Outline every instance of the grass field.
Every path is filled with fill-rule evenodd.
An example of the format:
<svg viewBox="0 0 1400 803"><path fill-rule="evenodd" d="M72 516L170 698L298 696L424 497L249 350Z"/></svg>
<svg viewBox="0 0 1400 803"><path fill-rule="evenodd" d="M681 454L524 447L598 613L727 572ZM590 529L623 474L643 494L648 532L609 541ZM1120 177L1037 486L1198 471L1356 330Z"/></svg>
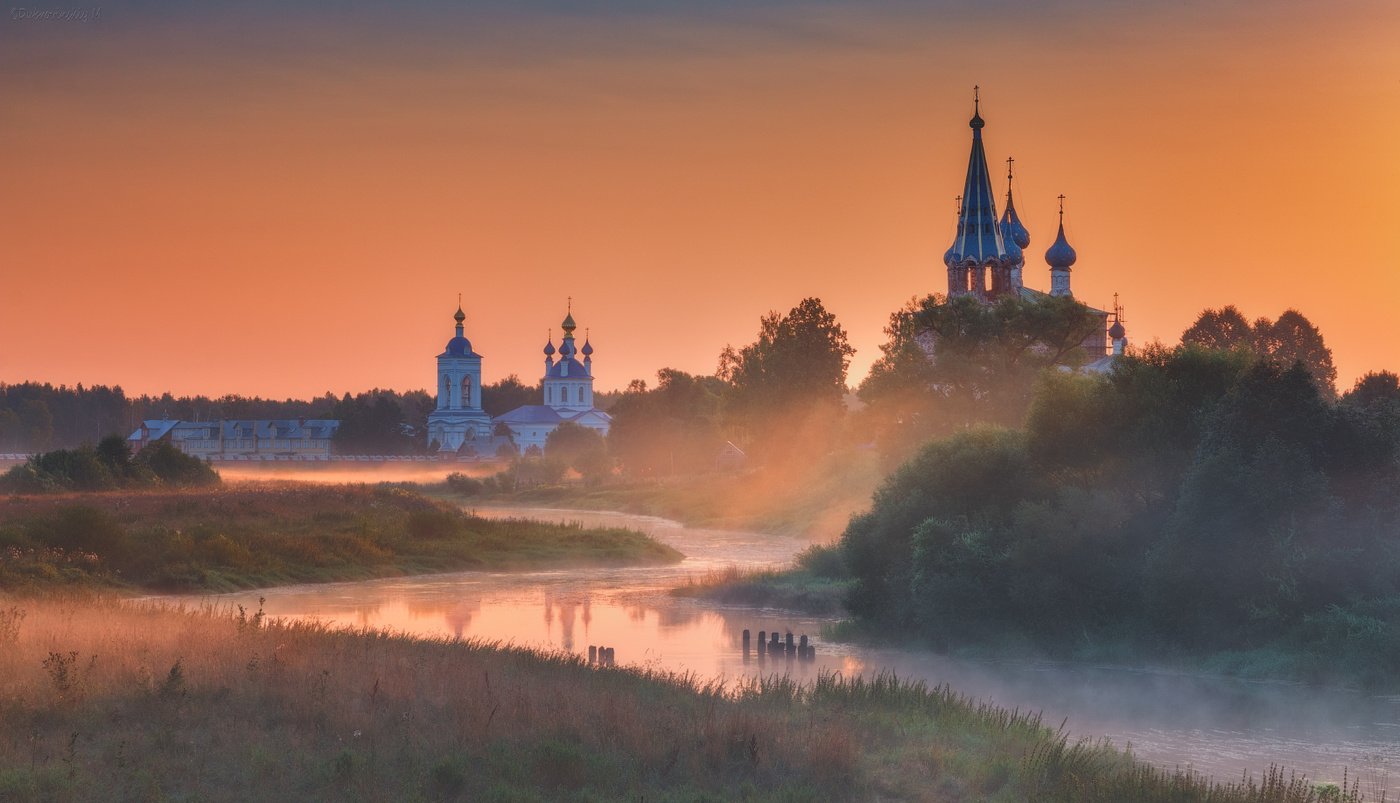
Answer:
<svg viewBox="0 0 1400 803"><path fill-rule="evenodd" d="M516 520L490 520L467 515L452 505L401 488L359 485L327 486L284 482L234 485L194 490L124 491L0 497L0 588L95 584L165 590L215 590L469 569L517 569L585 565L646 565L680 561L681 554L643 534L630 530Z"/></svg>
<svg viewBox="0 0 1400 803"><path fill-rule="evenodd" d="M593 669L571 655L536 653L477 643L422 639L267 620L256 612L205 609L183 611L83 594L0 597L0 800L147 800L822 801L833 800L1304 803L1357 800L1355 789L1318 788L1275 771L1256 781L1220 787L1187 775L1159 772L1104 744L1070 743L1034 715L977 704L950 691L884 677L873 680L824 678L808 686L777 678L723 685L635 669Z"/></svg>

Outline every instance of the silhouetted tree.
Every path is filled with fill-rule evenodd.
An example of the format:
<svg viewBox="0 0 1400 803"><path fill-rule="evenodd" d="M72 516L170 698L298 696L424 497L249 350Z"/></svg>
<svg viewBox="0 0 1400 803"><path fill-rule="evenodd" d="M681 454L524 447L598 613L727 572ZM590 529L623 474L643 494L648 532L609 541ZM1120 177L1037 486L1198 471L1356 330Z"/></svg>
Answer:
<svg viewBox="0 0 1400 803"><path fill-rule="evenodd" d="M818 298L806 298L784 315L774 311L761 318L758 340L737 350L729 345L721 353L717 375L730 386L726 395L726 418L748 434L748 439L774 447L790 437L794 427L803 427L813 413L831 415L839 410L846 391L846 373L853 350L848 344L846 332Z"/></svg>
<svg viewBox="0 0 1400 803"><path fill-rule="evenodd" d="M1205 348L1225 350L1242 347L1253 348L1255 331L1237 307L1229 305L1218 309L1207 309L1202 312L1194 323L1183 332L1181 339L1182 344L1195 344Z"/></svg>

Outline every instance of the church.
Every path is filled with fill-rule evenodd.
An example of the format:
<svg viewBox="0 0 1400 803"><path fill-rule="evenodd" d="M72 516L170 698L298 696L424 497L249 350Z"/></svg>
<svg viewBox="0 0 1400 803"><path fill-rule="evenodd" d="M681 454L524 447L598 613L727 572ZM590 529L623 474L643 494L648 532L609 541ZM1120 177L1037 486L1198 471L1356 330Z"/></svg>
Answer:
<svg viewBox="0 0 1400 803"><path fill-rule="evenodd" d="M521 455L544 450L548 436L565 421L589 428L607 436L611 423L610 415L593 407L593 347L587 335L581 348L576 345L575 333L577 326L570 307L561 325L563 336L557 350L550 337L544 349L544 372L541 384L542 404L520 406L492 419L481 407L482 359L465 336L465 315L460 304L454 316L456 332L437 359L437 406L428 417L428 438L431 449L441 456L455 454L462 457L491 459L507 445Z"/></svg>
<svg viewBox="0 0 1400 803"><path fill-rule="evenodd" d="M1003 213L998 216L982 135L985 122L980 115L980 92L974 87L974 114L969 123L972 133L972 142L963 192L958 198L957 222L954 241L942 258L947 270L948 298L970 295L989 304L1008 295L1031 299L1047 296L1072 297L1071 270L1077 260L1077 253L1067 240L1064 228L1064 195L1059 196L1059 229L1055 240L1044 255L1050 274L1050 289L1048 294L1024 285L1025 252L1032 238L1015 210L1012 189L1014 159L1008 158L1006 203ZM1126 348L1126 332L1121 319L1121 310L1116 301L1113 313L1089 307L1102 321L1102 327L1082 342L1088 360L1083 370L1105 370Z"/></svg>

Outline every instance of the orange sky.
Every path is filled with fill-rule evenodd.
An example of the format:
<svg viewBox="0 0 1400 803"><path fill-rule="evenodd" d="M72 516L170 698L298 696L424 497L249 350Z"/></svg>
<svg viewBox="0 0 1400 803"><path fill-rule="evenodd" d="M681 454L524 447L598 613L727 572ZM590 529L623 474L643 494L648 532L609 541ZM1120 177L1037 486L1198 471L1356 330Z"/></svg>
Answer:
<svg viewBox="0 0 1400 803"><path fill-rule="evenodd" d="M714 3L705 14L677 5L530 6L359 5L347 13L287 11L282 3L142 4L138 11L106 6L96 21L0 20L0 380L120 384L129 391L287 396L429 385L460 290L488 383L512 372L537 380L545 331L560 321L569 295L581 326L592 329L599 389L617 387L664 366L709 373L723 345L751 341L761 314L819 295L851 334L853 385L876 356L887 314L912 296L947 288L941 256L953 237L954 204L966 167L971 85L983 86L986 146L995 171L1008 154L1017 157L1017 206L1032 236L1025 281L1046 289L1057 194L1066 194L1076 296L1103 307L1121 292L1131 341L1174 340L1203 307L1235 303L1252 317L1296 306L1322 327L1345 385L1365 370L1400 367L1392 345L1400 340L1400 85L1400 3L1169 2L1132 6L1085 0L1047 5L1005 0L982 12L910 4Z"/></svg>

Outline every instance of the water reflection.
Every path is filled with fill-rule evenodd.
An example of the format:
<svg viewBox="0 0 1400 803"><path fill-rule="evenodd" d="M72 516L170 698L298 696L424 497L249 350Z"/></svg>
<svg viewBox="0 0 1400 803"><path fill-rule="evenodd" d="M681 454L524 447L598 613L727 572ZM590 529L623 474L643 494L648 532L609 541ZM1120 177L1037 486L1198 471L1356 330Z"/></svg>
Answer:
<svg viewBox="0 0 1400 803"><path fill-rule="evenodd" d="M1107 738L1162 766L1188 766L1227 781L1278 763L1320 780L1340 780L1346 767L1374 800L1400 765L1400 700L1274 684L1252 684L1179 675L1048 664L989 664L955 660L916 649L878 649L822 642L821 630L830 620L779 611L724 607L667 594L688 576L727 566L760 567L785 564L806 542L767 535L687 528L663 519L618 514L518 509L477 511L485 516L521 516L643 529L688 556L679 566L510 573L467 573L271 589L223 596L226 602L254 606L262 595L270 617L309 617L345 626L386 628L411 634L491 640L585 655L590 645L614 647L618 663L693 673L706 678L782 673L806 680L825 670L851 675L887 669L1011 707L1040 711L1053 727L1065 719L1072 734ZM815 662L742 653L742 632L747 628L756 642L760 631L808 635L818 650Z"/></svg>

